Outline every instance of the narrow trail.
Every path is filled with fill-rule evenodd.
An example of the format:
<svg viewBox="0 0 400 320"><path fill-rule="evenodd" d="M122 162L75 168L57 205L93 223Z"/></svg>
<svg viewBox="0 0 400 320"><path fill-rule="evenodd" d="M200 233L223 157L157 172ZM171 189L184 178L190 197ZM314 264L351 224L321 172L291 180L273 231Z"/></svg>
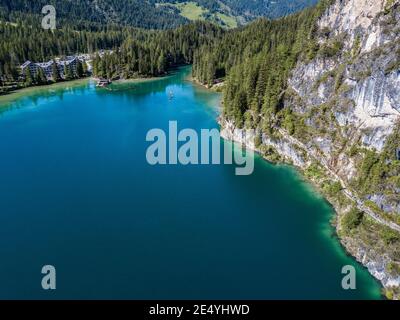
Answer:
<svg viewBox="0 0 400 320"><path fill-rule="evenodd" d="M284 130L280 128L275 127L276 130L287 140L293 144L307 151L310 156L315 160L323 165L330 175L341 183L345 196L357 204L357 208L365 213L369 216L375 221L388 227L395 231L400 232L400 226L394 222L388 221L377 214L372 210L366 206L362 200L353 193L342 178L333 170L331 168L327 160L320 154L316 154L315 151L311 150L303 143L295 138L291 136Z"/></svg>

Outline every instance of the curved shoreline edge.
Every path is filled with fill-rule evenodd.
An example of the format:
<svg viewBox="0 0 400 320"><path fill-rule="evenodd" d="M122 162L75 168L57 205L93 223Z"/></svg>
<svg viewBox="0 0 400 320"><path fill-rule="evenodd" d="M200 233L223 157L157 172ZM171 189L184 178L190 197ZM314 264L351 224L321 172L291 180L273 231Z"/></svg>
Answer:
<svg viewBox="0 0 400 320"><path fill-rule="evenodd" d="M91 79L81 79L76 81L66 82L48 86L27 88L26 90L33 91L29 94L36 94L43 91L50 91L53 89L59 89L63 88L67 89L70 87L78 87L90 83ZM342 238L339 236L337 227L339 225L334 225L332 229L341 246L346 254L349 254L357 260L362 265L369 270L373 276L379 280L376 275L371 272L365 262L363 262L351 248L348 243L344 242ZM340 214L340 210L335 206L335 201L327 196L318 186L312 179L307 179L300 168L296 166L292 166L299 172L301 177L307 182L311 184L315 189L318 194L323 196L332 207L333 207L336 214L335 216ZM246 147L258 153L262 158L270 163L276 163L265 158L258 149L246 143ZM224 126L219 119L219 123L221 128L221 135L224 139L232 141L228 136L224 136ZM27 92L23 89L17 93L22 93L17 97L15 99L26 97ZM143 81L150 81L164 79L162 78L158 78L154 79L146 79ZM140 79L136 79L128 82L140 82ZM237 140L235 141L239 143L243 143L243 141ZM286 164L288 163L283 161L278 163ZM203 85L202 87L209 89ZM198 84L197 82L193 81L194 83ZM0 103L0 109L2 106ZM28 90L33 89L35 90Z"/></svg>
<svg viewBox="0 0 400 320"><path fill-rule="evenodd" d="M345 253L353 258L373 276L378 281L382 288L381 293L382 298L387 298L397 300L400 298L396 293L389 298L387 292L397 288L394 284L398 279L391 276L387 271L387 267L390 261L381 254L376 248L367 245L360 239L355 236L343 236L339 219L346 214L345 208L340 205L338 198L328 195L321 187L318 182L306 176L305 172L306 168L299 165L296 160L291 158L290 152L285 153L284 148L279 149L280 146L274 145L276 154L278 155L279 160L269 158L262 153L260 149L256 147L251 143L252 139L246 138L241 129L236 128L233 124L226 121L220 117L218 121L220 128L222 138L228 141L232 141L238 143L255 152L264 160L274 165L283 164L292 166L300 175L305 182L310 183L314 190L326 200L333 209L334 213L331 223L334 233ZM326 177L329 177L329 173L325 171ZM341 190L340 193L344 193L345 190Z"/></svg>

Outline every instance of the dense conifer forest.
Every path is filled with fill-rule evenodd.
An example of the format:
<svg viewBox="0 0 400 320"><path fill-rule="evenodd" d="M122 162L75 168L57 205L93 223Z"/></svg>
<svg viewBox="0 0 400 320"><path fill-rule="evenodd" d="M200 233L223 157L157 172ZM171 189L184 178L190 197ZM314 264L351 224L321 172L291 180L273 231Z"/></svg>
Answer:
<svg viewBox="0 0 400 320"><path fill-rule="evenodd" d="M227 33L221 41L216 41L210 45L204 45L195 52L193 71L195 77L201 82L210 86L219 78L226 78L224 101L224 114L227 118L234 119L237 126L242 127L246 124L249 128L257 126L261 120L259 116L260 112L264 115L275 115L281 108L289 73L294 67L299 58L310 59L321 53L324 48L320 48L314 39L316 27L316 20L322 15L330 1L320 1L317 6L293 15L276 20L259 20L244 28ZM266 116L264 121L270 121L273 117ZM270 123L265 123L265 128L271 128Z"/></svg>
<svg viewBox="0 0 400 320"><path fill-rule="evenodd" d="M69 1L61 0L0 0L0 20L7 21L13 21L29 17L34 18L39 25L42 17L41 12L42 8L47 5L52 5L57 9L58 22L59 26L73 25L82 27L98 25L117 24L123 26L131 26L143 28L154 28L161 29L177 27L182 24L188 23L188 20L176 13L159 9L146 1L138 0L100 0L96 1L88 0L73 0Z"/></svg>
<svg viewBox="0 0 400 320"><path fill-rule="evenodd" d="M206 8L213 10L219 10L221 7L220 3L229 8L232 13L237 16L247 16L247 19L251 19L257 17L262 17L275 18L287 15L300 10L311 5L316 4L317 0L255 0L251 1L247 0L222 0L218 1L210 0L192 0ZM182 2L187 0L164 0L162 1L175 2L173 1ZM156 2L162 2L158 0L152 0Z"/></svg>
<svg viewBox="0 0 400 320"><path fill-rule="evenodd" d="M38 62L50 60L56 57L84 53L95 53L103 49L112 51L100 57L98 54L93 61L93 76L111 78L128 78L144 76L157 76L165 74L171 67L184 64L193 64L193 74L202 83L212 85L216 79L226 77L225 112L236 119L242 126L245 120L258 122L260 119L252 119L248 109L277 112L288 73L294 65L300 54L307 57L316 54L318 50L317 45L312 41L316 18L320 15L327 1L323 1L317 6L277 20L260 19L244 27L227 31L209 22L199 21L186 24L174 29L160 30L145 30L119 24L103 24L92 17L78 21L71 18L65 26L52 31L42 29L38 20L41 16L25 13L38 11L42 3L19 0L12 3L1 1L1 15L4 19L0 24L0 32L2 40L0 44L0 77L1 85L17 82L21 85L20 65L27 60ZM32 85L43 81L25 81L22 85ZM79 6L70 9L67 5L64 10L79 11ZM84 14L91 15L90 10Z"/></svg>
<svg viewBox="0 0 400 320"><path fill-rule="evenodd" d="M244 22L248 22L259 17L277 18L300 10L317 2L317 0L233 0L146 0L71 0L67 1L63 0L0 0L0 20L7 21L12 21L30 16L39 19L42 8L46 5L52 5L56 8L60 26L68 24L82 25L89 24L93 25L97 24L104 25L109 23L150 29L160 29L175 28L190 21L183 17L177 9L172 6L163 6L159 4L190 3L198 5L212 13L223 13Z"/></svg>
<svg viewBox="0 0 400 320"><path fill-rule="evenodd" d="M157 76L164 75L172 67L193 63L194 52L200 47L204 45L210 45L219 39L225 34L224 30L210 23L204 22L194 22L194 23L180 27L176 29L159 32L144 32L139 34L132 33L123 41L122 45L110 54L107 54L101 58L97 56L94 61L93 66L94 75L101 77L114 78L116 77L129 78L140 76Z"/></svg>
<svg viewBox="0 0 400 320"><path fill-rule="evenodd" d="M113 53L106 54L101 58L97 55L93 62L94 76L113 78L121 77L128 78L142 76L156 76L165 74L170 67L185 64L192 63L195 49L223 36L224 30L210 23L204 22L196 22L171 30L160 31L139 29L130 27L109 26L102 28L95 28L91 31L77 31L71 27L54 30L44 30L39 26L35 27L31 20L14 23L0 23L0 32L2 39L0 46L0 87L8 84L17 82L21 85L32 85L36 81L26 81L21 84L20 65L27 60L38 62L47 61L59 56L73 55L79 53L90 53L94 54L100 50L111 50Z"/></svg>

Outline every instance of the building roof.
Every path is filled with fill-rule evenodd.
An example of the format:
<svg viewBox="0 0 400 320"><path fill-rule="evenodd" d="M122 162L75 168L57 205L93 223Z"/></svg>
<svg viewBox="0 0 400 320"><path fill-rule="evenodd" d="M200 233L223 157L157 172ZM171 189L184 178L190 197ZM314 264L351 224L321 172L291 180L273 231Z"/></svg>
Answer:
<svg viewBox="0 0 400 320"><path fill-rule="evenodd" d="M65 66L63 65L68 65L77 60L77 58L75 57L67 57L66 60L61 60L58 62L59 64Z"/></svg>
<svg viewBox="0 0 400 320"><path fill-rule="evenodd" d="M47 68L52 66L54 62L52 61L47 61L49 62L40 63L36 63L39 67L43 68Z"/></svg>
<svg viewBox="0 0 400 320"><path fill-rule="evenodd" d="M51 60L47 62L34 63L28 60L23 64L21 66L22 70L23 69L32 64L34 64L41 68L45 69L50 67L53 65L54 61L55 60ZM77 58L76 56L69 56L64 60L58 60L56 63L61 66L69 65L78 59Z"/></svg>
<svg viewBox="0 0 400 320"><path fill-rule="evenodd" d="M22 63L21 68L23 68L23 69L30 65L32 62L28 60L23 64Z"/></svg>

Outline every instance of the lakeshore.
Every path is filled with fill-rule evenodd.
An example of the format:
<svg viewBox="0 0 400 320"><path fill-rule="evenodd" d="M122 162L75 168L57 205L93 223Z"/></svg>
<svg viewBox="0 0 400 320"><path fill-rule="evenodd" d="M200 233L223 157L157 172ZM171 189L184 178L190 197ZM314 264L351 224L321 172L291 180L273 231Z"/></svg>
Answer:
<svg viewBox="0 0 400 320"><path fill-rule="evenodd" d="M350 204L346 199L354 201L360 210L365 210L364 215L366 216L364 223L367 225L372 225L376 228L392 228L397 231L398 226L387 221L378 216L373 212L368 211L368 208L353 194L346 187L346 185L329 167L321 168L323 170L318 178L310 175L310 169L306 163L300 165L293 156L290 151L282 149L278 152L275 148L272 153L266 154L260 150L261 146L257 147L250 143L251 139L243 139L242 133L242 129L236 128L219 117L219 124L221 128L221 135L223 139L237 143L256 153L261 158L265 161L274 165L282 165L289 166L298 172L302 180L309 185L313 193L327 201L334 211L331 218L330 223L331 234L336 238L342 251L356 260L373 276L381 283L382 289L382 295L390 299L398 299L398 295L391 285L397 281L397 277L389 272L387 266L390 262L387 257L383 259L380 245L373 240L374 236L368 236L366 240L361 234L347 234L339 220L348 212ZM330 194L324 187L325 180L339 180L343 188L335 195ZM277 129L285 140L292 140L295 145L299 145L306 152L307 148L302 144L282 130ZM276 142L272 146L279 149L282 143ZM264 142L270 143L268 139L264 139ZM323 158L321 163L326 163Z"/></svg>
<svg viewBox="0 0 400 320"><path fill-rule="evenodd" d="M0 108L8 106L13 103L23 98L37 95L50 95L57 92L59 90L66 90L81 87L87 85L93 79L89 78L85 78L81 79L60 82L39 86L34 86L26 88L22 88L14 91L12 91L6 94L0 95Z"/></svg>
<svg viewBox="0 0 400 320"><path fill-rule="evenodd" d="M85 86L91 83L95 83L96 79L92 77L88 77L79 79L47 84L46 85L34 86L19 89L0 95L0 108L8 106L13 103L17 101L26 97L31 97L43 95L51 95L56 92L60 90L65 90L74 89ZM126 90L123 85L132 85L140 83L159 81L171 75L167 75L162 77L137 78L129 79L122 79L113 81L110 85L111 89L117 89ZM106 89L104 88L98 88L101 89Z"/></svg>
<svg viewBox="0 0 400 320"><path fill-rule="evenodd" d="M3 182L0 194L2 217L0 233L5 246L0 251L4 263L0 268L4 291L0 290L0 296L44 298L44 293L38 290L35 281L35 266L50 261L58 267L58 281L63 287L55 293L60 298L184 298L280 299L303 298L380 299L380 289L376 281L357 263L342 250L329 224L334 211L320 195L316 195L295 171L285 166L273 166L257 155L254 175L246 177L236 177L232 166L149 166L145 159L145 135L150 128L164 128L171 119L178 120L182 127L198 129L219 127L216 122L219 112L220 95L188 82L189 68L183 68L173 76L154 81L138 82L116 91L97 89L90 81L72 89L62 88L53 92L50 100L46 94L36 96L41 102L39 108L30 109L35 101L22 97L17 105L26 113L11 108L0 120L1 147L10 151L3 156L0 172ZM354 265L357 271L357 291L344 291L340 286L342 265ZM73 281L78 275L82 285L77 288ZM174 100L168 100L168 91L174 91ZM112 273L113 267L118 267L118 274ZM24 284L24 296L19 290ZM21 278L15 274L27 274ZM17 246L19 254L13 253ZM33 267L24 271L26 265Z"/></svg>

